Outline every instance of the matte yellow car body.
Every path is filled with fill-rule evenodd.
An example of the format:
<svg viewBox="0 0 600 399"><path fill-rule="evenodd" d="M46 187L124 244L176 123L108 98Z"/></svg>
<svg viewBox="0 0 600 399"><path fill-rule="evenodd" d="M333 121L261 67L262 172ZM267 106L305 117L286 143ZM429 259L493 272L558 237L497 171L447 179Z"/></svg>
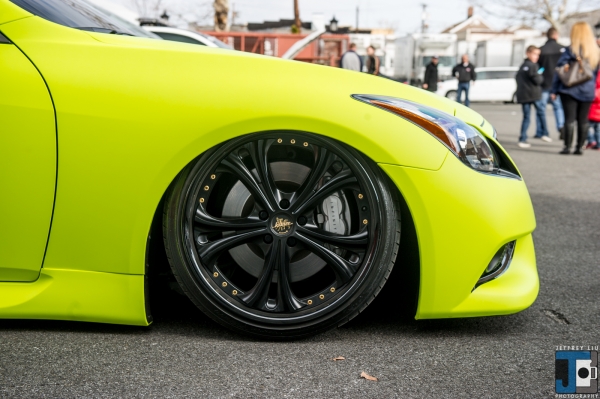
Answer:
<svg viewBox="0 0 600 399"><path fill-rule="evenodd" d="M33 248L25 241L13 243L12 254L40 251L45 254L30 278L0 282L0 318L41 318L146 325L150 322L146 307L146 251L150 227L161 198L179 172L201 153L231 138L262 131L285 130L309 132L339 140L354 147L379 164L397 186L406 201L415 222L420 251L421 273L417 318L457 317L506 314L523 310L534 301L539 289L531 234L535 227L533 210L524 181L481 174L464 165L436 139L417 126L393 114L352 99L351 94L371 94L391 96L426 104L464 119L492 140L493 127L474 111L425 91L364 74L251 54L157 40L86 32L61 26L32 15L5 0L0 0L0 31L15 44L0 46L18 48L37 70L46 85L55 111L58 163L56 181L48 170L44 182L57 190L53 208L51 202L39 216L52 219L47 246ZM471 291L498 247L512 240L517 240L515 256L507 273ZM46 124L48 101L38 95L45 112L30 112L30 121L0 134L43 135L32 123ZM0 114L15 105L0 93ZM20 81L5 79L10 91L24 90ZM11 235L0 225L0 238ZM24 113L35 105L20 104Z"/></svg>

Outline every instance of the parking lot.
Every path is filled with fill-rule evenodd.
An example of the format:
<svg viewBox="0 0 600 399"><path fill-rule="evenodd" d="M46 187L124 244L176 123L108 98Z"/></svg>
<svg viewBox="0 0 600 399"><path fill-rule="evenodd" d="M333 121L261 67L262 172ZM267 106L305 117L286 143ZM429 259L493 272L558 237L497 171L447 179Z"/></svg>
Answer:
<svg viewBox="0 0 600 399"><path fill-rule="evenodd" d="M176 397L358 397L537 398L554 396L554 350L559 345L600 345L600 310L597 305L600 288L600 151L586 151L583 157L558 155L561 146L553 128L554 144L531 139L532 149L521 149L516 146L520 121L520 109L517 105L477 104L473 107L485 116L498 130L500 140L513 157L525 178L534 204L538 225L534 234L541 286L539 297L531 308L512 316L466 319L414 321L403 316L392 285L386 286L379 297L358 317L337 330L304 341L282 343L256 341L231 333L204 316L185 298L173 292L153 298L154 324L148 328L69 322L0 320L0 397ZM377 377L378 383L360 378L361 371ZM549 126L554 125L549 111ZM333 361L339 355L346 360Z"/></svg>

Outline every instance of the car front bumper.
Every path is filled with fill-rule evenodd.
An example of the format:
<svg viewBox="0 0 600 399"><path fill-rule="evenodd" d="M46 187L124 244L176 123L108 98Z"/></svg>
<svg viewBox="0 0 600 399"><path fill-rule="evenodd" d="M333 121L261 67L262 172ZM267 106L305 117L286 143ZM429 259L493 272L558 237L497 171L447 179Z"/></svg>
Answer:
<svg viewBox="0 0 600 399"><path fill-rule="evenodd" d="M419 246L420 266L419 302L416 315L416 319L483 316L515 313L529 307L537 297L539 286L532 236L536 224L532 205L525 183L521 180L489 175L477 172L464 165L449 152L443 165L436 171L384 164L379 165L396 185L405 199L414 221ZM501 246L516 239L515 252L510 266L502 275L473 289L494 255Z"/></svg>

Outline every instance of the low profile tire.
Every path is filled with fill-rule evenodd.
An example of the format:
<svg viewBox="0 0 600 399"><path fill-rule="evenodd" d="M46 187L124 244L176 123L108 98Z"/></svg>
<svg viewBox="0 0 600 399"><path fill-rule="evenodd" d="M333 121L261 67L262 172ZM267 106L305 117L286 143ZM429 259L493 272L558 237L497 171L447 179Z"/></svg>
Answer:
<svg viewBox="0 0 600 399"><path fill-rule="evenodd" d="M457 99L457 91L453 90L451 90L446 93L445 97L453 101L456 101Z"/></svg>
<svg viewBox="0 0 600 399"><path fill-rule="evenodd" d="M305 337L340 326L359 314L378 294L390 274L398 251L400 236L399 207L391 184L377 166L352 148L333 140L306 133L276 132L249 135L231 140L203 154L184 169L171 186L165 206L163 224L166 250L175 276L188 297L205 313L220 324L242 333L269 339L289 339Z"/></svg>

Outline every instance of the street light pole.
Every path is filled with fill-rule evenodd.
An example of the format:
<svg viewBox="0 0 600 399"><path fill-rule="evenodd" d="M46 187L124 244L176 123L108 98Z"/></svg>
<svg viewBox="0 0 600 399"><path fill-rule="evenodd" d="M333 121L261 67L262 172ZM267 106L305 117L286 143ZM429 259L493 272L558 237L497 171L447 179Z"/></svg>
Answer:
<svg viewBox="0 0 600 399"><path fill-rule="evenodd" d="M427 6L424 2L422 5L423 12L422 10L422 20L421 29L421 33L426 33L427 29L427 26L426 21L427 17L426 10Z"/></svg>
<svg viewBox="0 0 600 399"><path fill-rule="evenodd" d="M357 4L356 11L356 20L355 29L357 33L359 29L359 7Z"/></svg>

